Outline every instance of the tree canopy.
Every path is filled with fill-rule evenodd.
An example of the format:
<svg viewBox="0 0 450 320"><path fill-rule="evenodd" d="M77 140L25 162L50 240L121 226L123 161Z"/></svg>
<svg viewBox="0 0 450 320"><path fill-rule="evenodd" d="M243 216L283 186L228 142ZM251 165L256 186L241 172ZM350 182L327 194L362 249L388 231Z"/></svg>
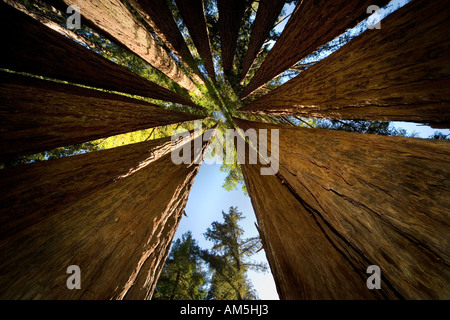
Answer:
<svg viewBox="0 0 450 320"><path fill-rule="evenodd" d="M202 250L202 257L208 264L212 274L211 279L211 284L207 298L224 300L225 299L247 300L257 298L257 295L246 275L248 270L265 271L267 267L263 264L250 261L249 258L263 247L259 237L243 238L244 230L239 226L239 222L244 218L241 212L237 211L237 207L230 207L228 212L222 212L223 222L213 222L205 233L205 238L213 243L212 250Z"/></svg>
<svg viewBox="0 0 450 320"><path fill-rule="evenodd" d="M170 300L185 299L200 300L204 299L213 300L250 300L259 298L253 289L251 281L247 278L247 271L252 270L263 272L268 268L264 263L255 262L249 259L262 247L260 237L243 238L244 232L240 224L244 217L237 207L230 207L228 212L222 212L223 221L214 221L204 234L206 240L213 242L212 249L201 249L190 231L182 235L181 239L175 240L155 290L154 299Z"/></svg>
<svg viewBox="0 0 450 320"><path fill-rule="evenodd" d="M202 269L201 250L196 241L192 236L192 232L186 232L181 238L174 241L172 245L171 251L163 269L154 293L153 299L160 300L200 300L205 299L207 292L205 286L207 279L206 273Z"/></svg>

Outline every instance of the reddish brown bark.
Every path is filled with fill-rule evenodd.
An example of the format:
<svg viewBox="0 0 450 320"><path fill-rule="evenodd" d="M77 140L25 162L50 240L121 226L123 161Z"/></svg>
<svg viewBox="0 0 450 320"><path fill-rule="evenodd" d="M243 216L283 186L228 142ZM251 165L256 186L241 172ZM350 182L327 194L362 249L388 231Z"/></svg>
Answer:
<svg viewBox="0 0 450 320"><path fill-rule="evenodd" d="M320 228L316 235L301 242L298 234L303 227L300 223L292 226L292 231L283 228L283 223L300 219L292 207L296 206L292 199L278 201L277 213L261 211L261 215L279 215L280 219L270 218L276 230L266 230L266 242L272 241L268 234L278 233L283 229L293 240L287 244L285 239L280 245L274 237L274 246L283 245L294 251L312 250L309 243L313 237L326 236L331 246L352 265L355 279L361 279L361 285L365 285L366 273L368 265L378 265L381 270L381 289L379 293L387 298L428 299L448 299L450 295L449 215L450 199L450 142L352 133L331 130L298 128L236 120L241 129L279 129L279 156L280 164L277 176L289 189L298 202L304 207ZM275 250L271 253L290 267L286 269L293 275L286 276L280 285L289 288L282 294L286 297L298 297L301 293L288 283L294 275L301 279L302 275L312 272L308 266L293 261L291 255L283 255L281 250ZM255 186L248 186L252 198L262 207L273 208L272 197L264 197L265 191L260 188L266 184L262 183ZM328 288L317 286L318 282L304 280L317 295L328 296ZM325 266L329 263L319 252L316 258L310 258L311 268ZM328 278L329 283L339 283L348 271L337 269L335 276ZM333 297L345 297L347 293L334 288ZM275 194L270 191L269 185L267 194ZM270 151L271 139L267 144Z"/></svg>
<svg viewBox="0 0 450 320"><path fill-rule="evenodd" d="M84 18L88 20L98 28L139 56L148 63L191 92L199 93L200 92L192 81L178 66L169 54L160 46L156 42L150 33L127 8L120 0L64 0L67 5L78 5Z"/></svg>
<svg viewBox="0 0 450 320"><path fill-rule="evenodd" d="M302 59L355 25L360 21L369 16L366 12L367 8L371 5L377 5L381 7L388 3L390 0L346 0L344 1L310 0L299 1L288 22L285 27L282 34L273 47L249 83L244 89L241 95L241 99L245 98L251 93Z"/></svg>
<svg viewBox="0 0 450 320"><path fill-rule="evenodd" d="M233 66L233 61L237 45L237 41L242 18L246 8L246 0L218 0L217 4L219 15L219 21L218 21L221 46L221 50L223 70L226 73L230 73Z"/></svg>
<svg viewBox="0 0 450 320"><path fill-rule="evenodd" d="M247 74L259 51L267 38L283 8L286 1L284 0L261 0L259 3L258 10L253 24L252 31L246 54L242 65L241 80L244 79Z"/></svg>
<svg viewBox="0 0 450 320"><path fill-rule="evenodd" d="M305 71L295 78L266 95L245 106L240 110L276 114L293 114L302 116L338 119L353 119L398 121L411 121L425 123L438 127L450 127L450 116L448 105L450 101L450 58L448 54L448 48L450 44L450 21L448 14L450 7L448 2L413 1L384 19L381 24L381 29L368 30L336 52Z"/></svg>
<svg viewBox="0 0 450 320"><path fill-rule="evenodd" d="M165 138L155 141L147 142L76 156L27 165L17 168L6 169L1 172L2 187L9 183L8 191L0 209L2 213L0 245L1 250L0 297L5 299L143 299L150 298L186 202L188 194L199 166L195 164L173 165L170 153L177 144ZM81 270L81 290L69 290L66 286L66 268L70 265L78 265Z"/></svg>
<svg viewBox="0 0 450 320"><path fill-rule="evenodd" d="M0 76L0 159L17 157L40 152L63 146L67 146L123 133L176 123L199 119L204 117L185 113L169 110L138 100L104 92L13 74L2 72Z"/></svg>
<svg viewBox="0 0 450 320"><path fill-rule="evenodd" d="M241 165L246 184L258 222L260 234L267 257L277 288L278 294L281 300L327 299L366 299L383 298L382 294L376 291L368 290L362 273L357 275L352 264L333 245L310 212L290 191L276 176L260 176L261 165L251 165L247 163Z"/></svg>
<svg viewBox="0 0 450 320"><path fill-rule="evenodd" d="M1 2L0 6L1 24L1 33L2 41L7 44L2 51L2 59L0 59L0 67L5 68L85 85L115 91L138 95L197 107L191 100L145 79L126 69L106 59L49 28L23 13Z"/></svg>
<svg viewBox="0 0 450 320"><path fill-rule="evenodd" d="M199 54L202 57L205 68L209 76L213 80L215 80L215 72L210 43L209 39L209 35L206 23L203 1L201 0L176 0L176 4L189 32L193 42L196 47Z"/></svg>
<svg viewBox="0 0 450 320"><path fill-rule="evenodd" d="M196 80L203 84L203 75L200 71L182 35L166 2L158 0L133 0L131 3L141 16L149 23L153 30L164 42L176 56L182 60L196 75Z"/></svg>

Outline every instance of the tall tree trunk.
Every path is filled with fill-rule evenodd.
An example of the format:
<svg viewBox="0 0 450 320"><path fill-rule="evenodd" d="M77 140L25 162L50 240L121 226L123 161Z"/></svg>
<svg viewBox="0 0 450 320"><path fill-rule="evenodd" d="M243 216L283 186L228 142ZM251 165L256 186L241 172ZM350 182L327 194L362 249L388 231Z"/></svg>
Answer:
<svg viewBox="0 0 450 320"><path fill-rule="evenodd" d="M217 4L219 15L219 21L218 21L221 46L221 52L223 69L224 73L229 74L232 70L234 57L237 45L237 41L242 18L245 12L246 6L246 0L218 0Z"/></svg>
<svg viewBox="0 0 450 320"><path fill-rule="evenodd" d="M301 116L326 118L421 122L440 127L450 127L450 116L448 105L450 98L450 58L448 54L448 48L450 44L450 34L446 31L450 29L449 3L444 1L429 1L415 0L393 13L381 22L381 30L368 30L336 52L300 74L295 78L259 99L245 106L240 110L278 114L293 114Z"/></svg>
<svg viewBox="0 0 450 320"><path fill-rule="evenodd" d="M0 248L1 256L0 296L4 299L107 299L126 298L135 299L150 298L177 226L185 206L188 194L199 166L195 164L174 165L170 153L182 142L165 139L156 140L97 152L2 170L1 175L2 186L8 185L8 192L4 191L7 199L2 199ZM70 265L78 265L81 270L81 290L69 290L66 286L66 268Z"/></svg>
<svg viewBox="0 0 450 320"><path fill-rule="evenodd" d="M0 1L0 21L1 39L6 45L2 51L2 59L0 59L0 67L5 68L85 85L157 99L198 107L190 100L166 88L160 86L106 59L51 29L23 13Z"/></svg>
<svg viewBox="0 0 450 320"><path fill-rule="evenodd" d="M131 0L131 4L152 28L154 32L158 35L169 48L180 60L185 62L186 64L194 73L195 80L203 84L204 82L204 76L200 71L175 21L166 1L154 0Z"/></svg>
<svg viewBox="0 0 450 320"><path fill-rule="evenodd" d="M381 268L382 292L388 296L392 293L399 297L410 299L448 299L450 295L449 215L450 199L450 142L442 141L352 133L332 130L297 128L251 122L235 119L242 129L279 129L279 170L277 175L288 187L297 200L304 206L320 227L321 233L328 238L332 246L354 265L355 277L367 279L366 269L372 264ZM285 212L279 219L291 219L291 209L279 209ZM290 270L295 277L304 272L300 265ZM250 192L251 197L272 200ZM323 264L318 253L317 260L310 263ZM281 201L280 208L293 204ZM269 132L267 145L272 145ZM266 242L271 242L270 236L266 234ZM250 183L249 190L256 190ZM304 244L292 242L292 246ZM336 296L345 293L336 291ZM293 230L302 226L294 225ZM329 282L340 280L331 278ZM276 251L272 255L282 254ZM335 278L341 277L337 272Z"/></svg>
<svg viewBox="0 0 450 320"><path fill-rule="evenodd" d="M258 53L268 36L281 12L286 1L284 0L261 0L259 3L258 10L253 25L249 45L243 62L241 76L240 75L241 80L245 78Z"/></svg>
<svg viewBox="0 0 450 320"><path fill-rule="evenodd" d="M368 16L366 12L367 8L371 5L377 5L381 7L388 3L391 0L344 0L342 1L312 0L299 1L280 37L276 42L255 74L243 91L241 95L241 99L247 97L248 95L316 50L321 46L332 40Z"/></svg>
<svg viewBox="0 0 450 320"><path fill-rule="evenodd" d="M196 47L199 54L203 60L205 68L210 78L215 82L215 72L210 43L208 30L205 16L203 0L176 0L176 4L189 32L193 42Z"/></svg>
<svg viewBox="0 0 450 320"><path fill-rule="evenodd" d="M156 42L150 33L127 8L120 0L64 0L67 5L78 5L83 16L98 28L135 53L148 63L185 88L189 91L197 94L200 92L192 81L177 65L170 55L160 46Z"/></svg>
<svg viewBox="0 0 450 320"><path fill-rule="evenodd" d="M290 191L276 176L260 175L260 165L247 163L241 165L247 187L257 219L263 244L276 285L280 299L285 300L324 299L365 299L384 298L380 292L368 290L364 275L364 270L355 271L353 263L344 256L333 244L324 232L314 216ZM386 290L389 298L396 298L388 288L384 288L383 294Z"/></svg>
<svg viewBox="0 0 450 320"><path fill-rule="evenodd" d="M181 122L195 120L203 117L165 109L139 100L95 90L33 78L21 75L2 72L0 76L0 159L11 158L40 152L63 146L67 146L123 133Z"/></svg>

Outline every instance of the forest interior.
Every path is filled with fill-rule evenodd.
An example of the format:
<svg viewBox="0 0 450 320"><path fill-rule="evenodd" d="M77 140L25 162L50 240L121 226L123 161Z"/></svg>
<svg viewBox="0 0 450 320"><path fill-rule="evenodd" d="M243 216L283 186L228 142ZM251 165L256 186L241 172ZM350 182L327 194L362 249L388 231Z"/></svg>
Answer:
<svg viewBox="0 0 450 320"><path fill-rule="evenodd" d="M450 32L450 2L445 0L319 0L1 0L0 4L2 47L0 67L0 300L255 300L262 299L301 300L450 300Z"/></svg>

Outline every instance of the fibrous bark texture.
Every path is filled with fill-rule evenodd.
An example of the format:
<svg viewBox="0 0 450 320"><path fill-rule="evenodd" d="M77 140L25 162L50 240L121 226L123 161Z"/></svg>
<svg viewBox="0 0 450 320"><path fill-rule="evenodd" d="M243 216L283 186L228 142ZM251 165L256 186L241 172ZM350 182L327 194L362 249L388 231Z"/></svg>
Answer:
<svg viewBox="0 0 450 320"><path fill-rule="evenodd" d="M283 8L286 1L284 0L261 0L259 3L258 10L253 25L250 39L246 54L243 62L241 76L241 80L244 79L259 51L267 38Z"/></svg>
<svg viewBox="0 0 450 320"><path fill-rule="evenodd" d="M317 222L315 217L308 210L275 175L260 175L261 165L245 163L241 165L254 210L259 224L258 228L263 244L275 281L280 299L284 300L300 299L365 299L382 298L380 292L368 290L362 274L356 274L352 264L332 244Z"/></svg>
<svg viewBox="0 0 450 320"><path fill-rule="evenodd" d="M281 295L288 298L307 296L314 291L318 291L310 297L337 298L347 298L349 293L345 286L340 291L338 285L347 275L348 270L335 269L335 275L328 278L328 282L337 284L331 293L328 287L319 287L320 281L302 280L309 288L303 289L289 285L290 278L312 273L307 265L294 260L291 255L285 254L274 246L286 246L291 251L308 251L315 238L325 237L330 241L328 250L336 250L347 262L347 267L353 269L355 279L360 279L362 287L369 276L366 272L369 265L378 265L381 270L381 289L377 294L387 298L426 299L448 299L450 295L450 254L449 218L450 198L450 144L446 141L441 141L351 133L331 130L296 128L245 121L235 119L241 129L279 129L279 169L277 176L286 186L318 226L313 236L313 229L308 228L309 236L303 241L298 234L303 225L292 225L292 230L282 227L287 221L300 221L306 217L298 217L300 210L291 208L298 206L293 200L278 201L275 213L262 207L274 208L272 197L264 197L264 181L251 186L256 174L249 175L247 168L243 166L251 197L260 216L265 216L268 222L258 222L264 227L265 240L268 244L269 256L275 256L271 265L281 264L285 269L279 277L279 288L287 288ZM308 261L316 268L328 270L330 254L318 252L317 256ZM353 297L365 298L356 291ZM277 235L281 230L291 235ZM286 237L293 239L286 244Z"/></svg>
<svg viewBox="0 0 450 320"><path fill-rule="evenodd" d="M195 74L195 80L203 84L203 75L200 71L175 21L166 1L156 0L132 0L131 3L138 12L152 28L155 33L160 37L173 53L191 69Z"/></svg>
<svg viewBox="0 0 450 320"><path fill-rule="evenodd" d="M205 68L209 76L213 80L215 80L215 72L209 38L204 9L203 0L176 0L176 4L185 23L194 44L203 61Z"/></svg>
<svg viewBox="0 0 450 320"><path fill-rule="evenodd" d="M191 100L143 78L121 66L106 59L42 24L20 11L0 2L1 28L1 37L3 42L8 44L1 52L0 66L11 70L30 73L38 75L85 85L115 91L138 95L197 107Z"/></svg>
<svg viewBox="0 0 450 320"><path fill-rule="evenodd" d="M339 119L353 119L398 121L409 121L425 123L438 127L450 127L450 115L449 111L450 95L450 57L447 50L450 45L450 35L447 31L450 27L450 3L443 1L427 1L415 0L393 13L381 22L381 29L368 30L336 52L300 74L295 78L259 99L245 106L240 110L281 114L295 114L300 116Z"/></svg>
<svg viewBox="0 0 450 320"><path fill-rule="evenodd" d="M171 151L186 140L173 142L168 138L140 143L103 151L27 165L21 167L2 170L0 179L3 191L1 210L0 261L0 298L5 299L142 299L150 298L186 203L188 194L199 166L195 163L175 165L171 158ZM78 265L81 271L81 289L69 290L65 283L70 275L65 272L69 265ZM202 144L200 155L207 145Z"/></svg>
<svg viewBox="0 0 450 320"><path fill-rule="evenodd" d="M199 119L204 117L165 109L139 100L95 90L38 79L16 74L1 72L0 77L0 159L17 157L49 150L58 147L71 145L128 132L176 123Z"/></svg>
<svg viewBox="0 0 450 320"><path fill-rule="evenodd" d="M180 69L172 58L154 39L150 33L127 8L120 0L64 0L67 5L78 5L83 16L98 28L139 56L148 63L191 92L199 93L200 92L190 78Z"/></svg>
<svg viewBox="0 0 450 320"><path fill-rule="evenodd" d="M237 45L237 41L242 18L245 12L246 6L246 0L218 0L217 5L219 14L219 18L218 22L221 45L221 51L223 70L227 74L232 71L234 57Z"/></svg>
<svg viewBox="0 0 450 320"><path fill-rule="evenodd" d="M249 83L244 89L241 95L241 99L246 97L261 86L289 68L302 59L316 50L321 46L332 40L368 16L366 12L369 5L377 5L381 7L388 3L390 0L345 0L343 1L311 0L298 1L297 6L292 14L281 35Z"/></svg>

